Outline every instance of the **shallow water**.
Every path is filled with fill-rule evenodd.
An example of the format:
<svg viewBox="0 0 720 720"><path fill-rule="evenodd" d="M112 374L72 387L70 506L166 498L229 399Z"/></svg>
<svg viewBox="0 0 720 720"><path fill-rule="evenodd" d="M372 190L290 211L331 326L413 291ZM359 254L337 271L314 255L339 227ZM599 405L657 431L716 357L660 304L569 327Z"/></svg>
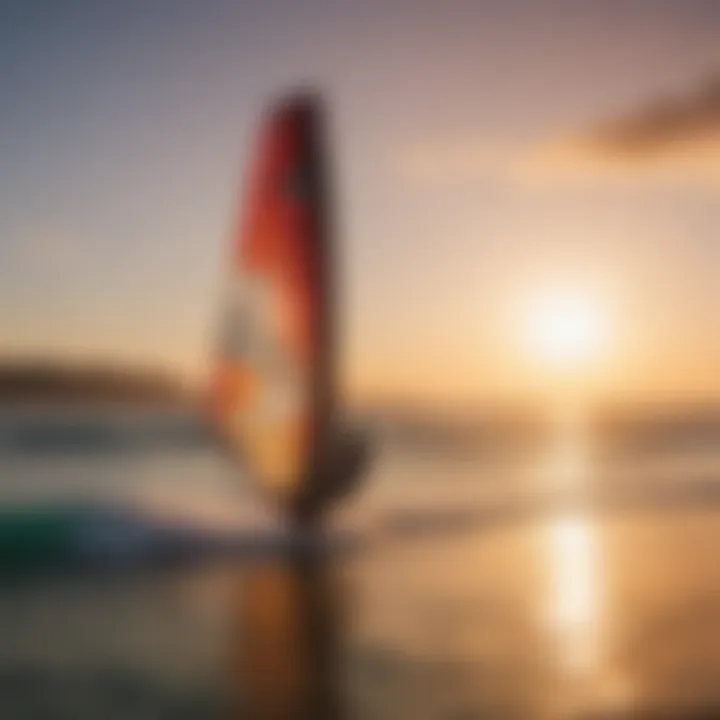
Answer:
<svg viewBox="0 0 720 720"><path fill-rule="evenodd" d="M5 578L0 593L0 698L2 717L99 718L327 717L346 718L685 717L720 712L720 516L713 449L604 467L588 455L577 434L561 434L532 465L498 467L440 455L428 460L384 445L363 493L339 513L332 532L352 531L360 542L312 562L275 552L153 568L132 565L104 571ZM40 498L91 498L138 509L165 523L169 518L212 528L221 523L245 533L279 531L276 521L207 447L165 446L141 452L25 454L5 453L0 459L3 503Z"/></svg>

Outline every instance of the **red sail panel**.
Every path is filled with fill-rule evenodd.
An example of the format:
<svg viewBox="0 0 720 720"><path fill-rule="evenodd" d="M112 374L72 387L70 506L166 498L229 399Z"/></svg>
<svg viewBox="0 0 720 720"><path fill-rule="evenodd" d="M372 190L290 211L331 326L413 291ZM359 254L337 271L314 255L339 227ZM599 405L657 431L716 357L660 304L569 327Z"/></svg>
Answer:
<svg viewBox="0 0 720 720"><path fill-rule="evenodd" d="M285 500L297 498L311 481L312 467L329 421L329 339L328 326L326 208L320 133L320 107L312 97L299 97L284 103L269 116L262 132L258 157L250 178L249 193L233 243L231 278L219 361L212 392L214 414L222 430L252 476L264 488Z"/></svg>

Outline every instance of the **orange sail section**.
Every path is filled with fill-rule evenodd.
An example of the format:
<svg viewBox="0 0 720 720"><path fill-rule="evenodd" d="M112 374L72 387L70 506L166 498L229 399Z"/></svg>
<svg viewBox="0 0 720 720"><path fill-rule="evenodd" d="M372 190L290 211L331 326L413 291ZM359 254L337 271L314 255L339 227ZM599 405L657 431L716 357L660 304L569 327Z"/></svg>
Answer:
<svg viewBox="0 0 720 720"><path fill-rule="evenodd" d="M328 227L321 107L312 95L289 99L268 116L260 138L258 158L249 180L249 192L232 245L230 285L228 289L219 358L212 387L213 416L247 471L260 485L285 503L292 502L310 490L315 466L330 423L331 408Z"/></svg>

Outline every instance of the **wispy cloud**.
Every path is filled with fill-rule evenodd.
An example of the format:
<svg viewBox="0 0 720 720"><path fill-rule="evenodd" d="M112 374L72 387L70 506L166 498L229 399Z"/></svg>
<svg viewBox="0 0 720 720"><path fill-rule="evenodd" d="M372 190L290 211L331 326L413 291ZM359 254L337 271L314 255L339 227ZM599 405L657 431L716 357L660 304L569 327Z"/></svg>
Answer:
<svg viewBox="0 0 720 720"><path fill-rule="evenodd" d="M641 176L652 179L688 178L720 182L720 76L688 93L658 100L624 116L607 120L576 134L542 144L531 153L527 167L531 175L617 177L637 179Z"/></svg>
<svg viewBox="0 0 720 720"><path fill-rule="evenodd" d="M587 183L648 184L690 180L720 186L720 74L717 79L707 82L687 93L659 100L622 116L602 121L586 129L534 142L509 142L480 137L438 138L411 144L402 153L399 164L403 178L415 184L435 186L450 185L486 180L522 184L561 186Z"/></svg>

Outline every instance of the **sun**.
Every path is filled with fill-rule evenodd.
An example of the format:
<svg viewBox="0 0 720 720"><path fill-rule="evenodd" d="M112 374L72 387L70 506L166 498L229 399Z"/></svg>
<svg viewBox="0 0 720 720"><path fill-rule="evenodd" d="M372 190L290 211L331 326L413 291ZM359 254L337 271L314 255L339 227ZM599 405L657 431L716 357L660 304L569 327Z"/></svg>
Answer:
<svg viewBox="0 0 720 720"><path fill-rule="evenodd" d="M608 321L607 314L599 300L582 289L559 288L545 291L533 298L527 305L524 321L524 331L527 350L532 357L550 364L567 368L576 368L595 362L606 352L608 344Z"/></svg>

